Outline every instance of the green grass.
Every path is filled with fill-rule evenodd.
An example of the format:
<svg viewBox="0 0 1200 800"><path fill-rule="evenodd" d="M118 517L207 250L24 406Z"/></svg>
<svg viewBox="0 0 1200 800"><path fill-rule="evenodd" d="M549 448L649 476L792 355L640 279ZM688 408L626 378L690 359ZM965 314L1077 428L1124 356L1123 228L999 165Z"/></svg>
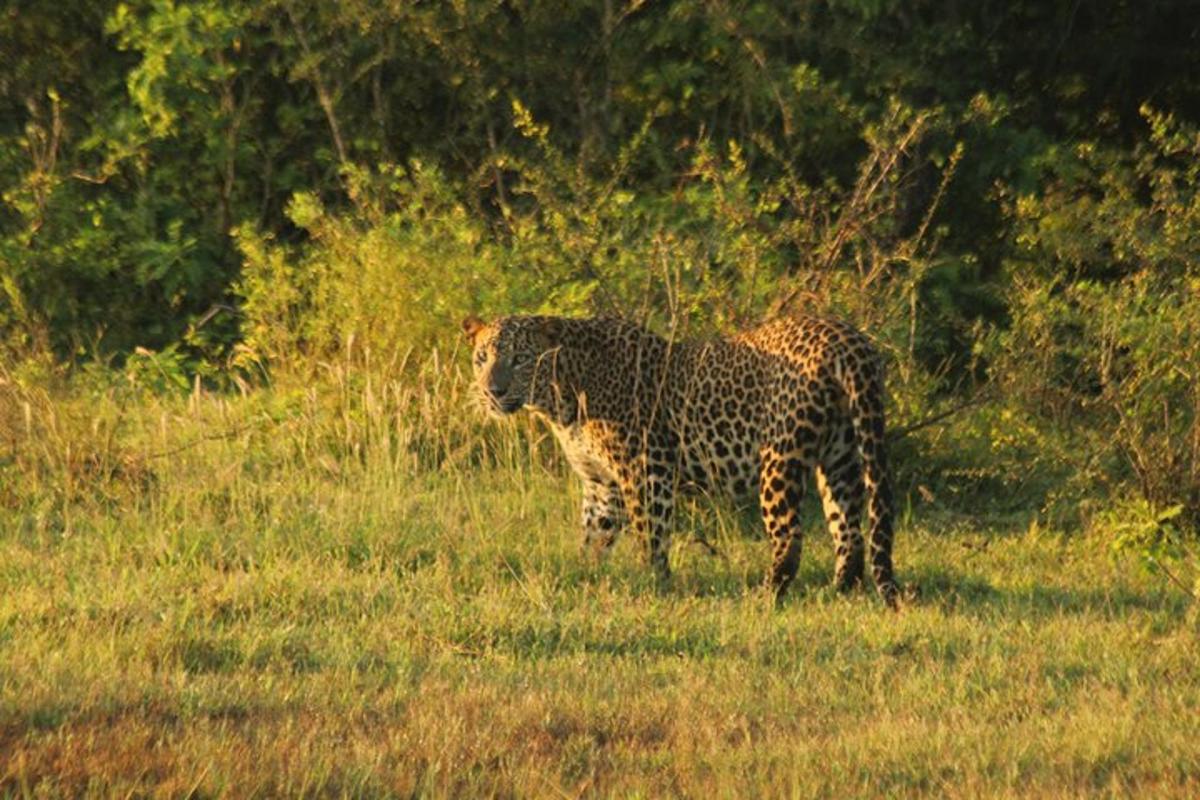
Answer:
<svg viewBox="0 0 1200 800"><path fill-rule="evenodd" d="M582 558L574 529L579 488L510 429L489 433L502 466L483 467L446 432L440 468L413 441L419 414L394 408L359 420L282 391L276 396L146 405L106 427L105 403L55 406L57 428L16 402L0 532L0 790L16 795L667 796L1198 796L1200 784L1200 619L1180 593L1109 558L1106 542L923 505L899 530L896 555L900 578L921 592L902 614L891 614L872 593L842 597L831 591L832 548L813 520L798 586L778 610L759 586L769 555L749 516L703 502L681 515L672 587L658 591L635 542L625 539L603 565ZM697 527L722 553L714 557L685 535ZM63 455L74 436L91 458ZM124 464L97 477L87 464Z"/></svg>

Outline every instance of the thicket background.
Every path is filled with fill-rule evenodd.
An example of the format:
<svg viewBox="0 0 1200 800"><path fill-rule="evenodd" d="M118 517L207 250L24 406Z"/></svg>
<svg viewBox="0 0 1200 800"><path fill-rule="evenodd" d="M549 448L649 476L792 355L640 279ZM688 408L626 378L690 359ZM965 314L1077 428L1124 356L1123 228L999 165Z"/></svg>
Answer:
<svg viewBox="0 0 1200 800"><path fill-rule="evenodd" d="M1195 797L1200 795L1200 559L1200 16L1194 3L1159 0L491 1L8 0L0 6L0 793L16 796L594 796ZM623 542L599 565L580 556L576 528L580 492L546 430L525 416L489 422L474 403L460 321L466 313L621 313L672 336L716 334L798 309L846 316L873 336L888 359L899 581L915 587L903 614L889 613L874 596L833 592L829 541L811 497L800 579L780 608L759 588L769 556L755 511L701 496L681 502L672 586L658 592L636 542Z"/></svg>
<svg viewBox="0 0 1200 800"><path fill-rule="evenodd" d="M456 323L467 312L625 313L673 335L726 330L799 307L847 316L875 336L890 356L894 424L902 429L949 410L955 414L896 440L902 497L969 510L1019 513L1069 528L1100 523L1186 591L1194 591L1194 561L1188 555L1200 513L1200 17L1189 2L1111 0L1036 2L737 2L730 0L543 2L108 2L13 2L0 15L0 329L4 351L4 503L11 517L62 528L73 507L153 479L156 452L130 432L149 406L204 393L258 395L264 426L292 418L295 391L315 393L346 419L328 446L340 457L383 447L428 470L455 458L494 459L497 446L469 416ZM386 403L390 427L368 436L369 402ZM53 429L69 451L22 446Z"/></svg>

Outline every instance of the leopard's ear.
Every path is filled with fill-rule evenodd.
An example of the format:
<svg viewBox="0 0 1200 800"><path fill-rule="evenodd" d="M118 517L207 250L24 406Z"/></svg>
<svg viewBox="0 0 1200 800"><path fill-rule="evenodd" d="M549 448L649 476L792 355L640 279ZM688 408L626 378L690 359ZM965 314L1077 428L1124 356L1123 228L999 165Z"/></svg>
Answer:
<svg viewBox="0 0 1200 800"><path fill-rule="evenodd" d="M561 318L555 317L543 317L538 320L539 322L538 330L544 343L547 348L559 347L565 328L564 322Z"/></svg>
<svg viewBox="0 0 1200 800"><path fill-rule="evenodd" d="M477 316L472 315L465 318L462 323L462 328L468 341L473 345L478 334L486 327L486 323Z"/></svg>

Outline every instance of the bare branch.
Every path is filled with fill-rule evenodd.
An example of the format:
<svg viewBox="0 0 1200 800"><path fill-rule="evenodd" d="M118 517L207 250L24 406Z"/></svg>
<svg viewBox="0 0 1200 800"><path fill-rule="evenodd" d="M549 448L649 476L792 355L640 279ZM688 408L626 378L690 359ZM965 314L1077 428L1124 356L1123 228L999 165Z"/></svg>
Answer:
<svg viewBox="0 0 1200 800"><path fill-rule="evenodd" d="M312 64L305 71L310 82L316 92L318 101L326 117L340 164L348 164L348 158L336 112L334 98L317 67L315 58L302 24L296 15L293 7L289 4L285 8L298 42L306 58Z"/></svg>

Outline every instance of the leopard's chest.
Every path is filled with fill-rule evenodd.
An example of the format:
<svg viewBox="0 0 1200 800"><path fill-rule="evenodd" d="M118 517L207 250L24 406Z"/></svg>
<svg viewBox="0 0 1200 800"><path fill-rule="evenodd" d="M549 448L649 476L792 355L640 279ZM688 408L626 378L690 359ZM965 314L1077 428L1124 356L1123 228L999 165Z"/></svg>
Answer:
<svg viewBox="0 0 1200 800"><path fill-rule="evenodd" d="M568 425L553 425L552 429L568 462L582 480L610 484L616 480L616 469L610 449L606 444L605 434L591 423Z"/></svg>

